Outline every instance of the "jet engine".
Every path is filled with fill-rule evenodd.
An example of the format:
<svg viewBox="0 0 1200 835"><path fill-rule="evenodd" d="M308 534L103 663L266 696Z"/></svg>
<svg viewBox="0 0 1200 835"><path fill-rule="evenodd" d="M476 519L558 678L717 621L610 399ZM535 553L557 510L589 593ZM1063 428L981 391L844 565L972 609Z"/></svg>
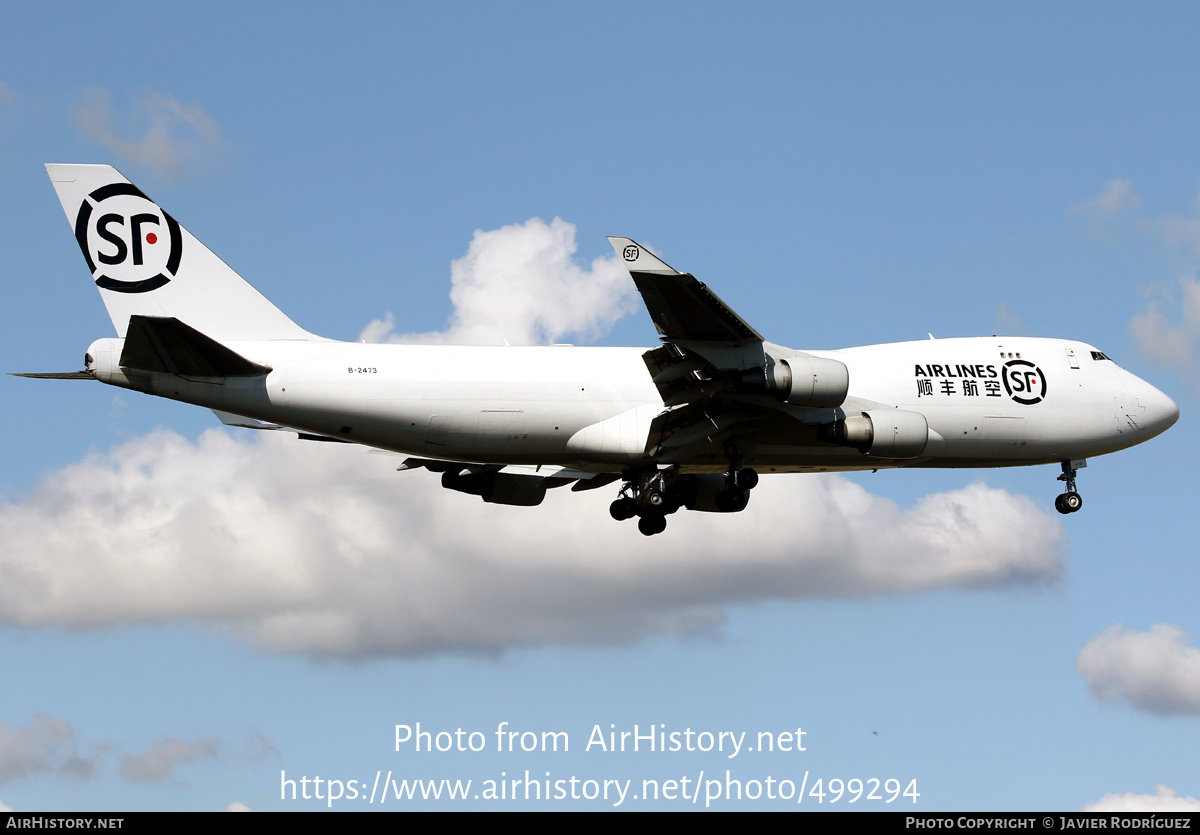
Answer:
<svg viewBox="0 0 1200 835"><path fill-rule="evenodd" d="M681 505L692 511L729 513L741 511L747 506L750 489L731 489L729 479L724 474L685 474L678 477L672 484L670 489L673 498Z"/></svg>
<svg viewBox="0 0 1200 835"><path fill-rule="evenodd" d="M443 487L460 492L480 496L485 502L521 506L535 506L541 504L545 496L546 490L545 479L541 477L493 472L479 473L463 473L445 472L442 476L441 483Z"/></svg>
<svg viewBox="0 0 1200 835"><path fill-rule="evenodd" d="M858 448L862 453L885 458L917 458L924 452L929 440L928 422L924 415L916 412L894 409L875 409L862 412L860 416L850 416L823 426L819 431L819 437L822 441Z"/></svg>
<svg viewBox="0 0 1200 835"><path fill-rule="evenodd" d="M818 408L831 408L839 406L844 402L848 392L849 380L848 368L840 361L810 356L792 356L778 360L768 368L758 367L742 372L742 383L749 389L772 393L780 400L791 405Z"/></svg>

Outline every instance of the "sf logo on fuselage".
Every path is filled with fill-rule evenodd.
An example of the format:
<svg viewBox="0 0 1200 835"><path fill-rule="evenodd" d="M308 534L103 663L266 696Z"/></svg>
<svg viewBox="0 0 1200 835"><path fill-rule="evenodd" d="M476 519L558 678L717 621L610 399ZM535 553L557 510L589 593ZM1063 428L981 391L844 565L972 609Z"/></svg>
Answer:
<svg viewBox="0 0 1200 835"><path fill-rule="evenodd" d="M75 235L97 285L104 289L125 293L148 292L163 286L176 276L181 262L183 240L179 225L131 183L115 183L96 189L81 204L75 223Z"/></svg>
<svg viewBox="0 0 1200 835"><path fill-rule="evenodd" d="M1032 405L1040 402L1045 398L1047 389L1046 379L1040 368L1033 363L1025 360L1010 360L1004 364L1002 379L1007 392L1014 401L1026 405Z"/></svg>

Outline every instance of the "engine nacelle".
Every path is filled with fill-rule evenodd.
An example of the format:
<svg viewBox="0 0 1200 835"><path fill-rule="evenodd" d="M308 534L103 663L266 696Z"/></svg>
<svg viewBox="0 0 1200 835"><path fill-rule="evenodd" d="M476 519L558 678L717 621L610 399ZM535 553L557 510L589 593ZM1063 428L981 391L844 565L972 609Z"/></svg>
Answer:
<svg viewBox="0 0 1200 835"><path fill-rule="evenodd" d="M460 473L447 472L442 475L441 484L445 488L481 497L485 502L519 506L537 506L544 500L546 490L545 479L539 476L531 476L492 472L484 473Z"/></svg>
<svg viewBox="0 0 1200 835"><path fill-rule="evenodd" d="M819 432L819 438L826 442L855 447L865 454L886 458L897 458L902 459L919 457L925 451L929 438L928 422L923 414L899 409L874 409L822 426Z"/></svg>
<svg viewBox="0 0 1200 835"><path fill-rule="evenodd" d="M777 360L769 369L755 368L742 373L742 382L746 387L756 390L770 392L783 402L791 405L818 408L832 408L842 405L848 393L849 379L848 367L840 361L810 356L793 356Z"/></svg>
<svg viewBox="0 0 1200 835"><path fill-rule="evenodd" d="M677 478L670 487L674 499L689 510L705 512L719 512L724 513L741 511L747 506L749 495L749 490L730 491L728 481L725 475L717 474L685 474Z"/></svg>

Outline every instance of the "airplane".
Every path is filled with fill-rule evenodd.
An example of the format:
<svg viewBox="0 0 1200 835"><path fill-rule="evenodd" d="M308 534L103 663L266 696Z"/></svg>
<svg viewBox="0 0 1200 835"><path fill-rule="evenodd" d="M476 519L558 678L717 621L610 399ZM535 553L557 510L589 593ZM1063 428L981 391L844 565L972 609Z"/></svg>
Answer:
<svg viewBox="0 0 1200 835"><path fill-rule="evenodd" d="M768 341L694 276L676 270L631 238L609 237L645 304L661 339L656 347L466 346L349 343L320 337L302 329L114 168L106 165L47 164L46 168L117 334L91 343L82 371L18 376L91 380L209 408L227 425L294 432L303 440L358 444L405 457L397 469L439 473L441 486L503 505L538 506L549 489L569 485L575 492L621 483L609 512L615 520L637 519L642 535L664 532L667 516L681 509L726 513L744 510L761 474L864 470L1060 464L1064 489L1054 502L1059 513L1074 513L1083 506L1075 478L1090 458L1130 447L1162 433L1176 422L1180 410L1170 398L1087 343L1061 339L1018 337L947 338L831 350L796 350Z"/></svg>

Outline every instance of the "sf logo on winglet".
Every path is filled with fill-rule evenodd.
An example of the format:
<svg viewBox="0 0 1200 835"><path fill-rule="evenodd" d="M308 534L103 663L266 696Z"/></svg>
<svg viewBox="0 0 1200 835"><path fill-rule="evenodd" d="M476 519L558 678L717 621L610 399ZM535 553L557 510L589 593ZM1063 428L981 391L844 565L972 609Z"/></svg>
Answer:
<svg viewBox="0 0 1200 835"><path fill-rule="evenodd" d="M626 262L635 262L640 256L640 250L638 246L634 245L627 245L623 251L623 257Z"/></svg>
<svg viewBox="0 0 1200 835"><path fill-rule="evenodd" d="M1011 360L1005 363L1002 376L1003 382L1007 392L1015 402L1026 405L1032 405L1040 402L1045 398L1047 389L1046 379L1040 368L1033 363L1025 360Z"/></svg>
<svg viewBox="0 0 1200 835"><path fill-rule="evenodd" d="M176 276L181 262L183 240L179 224L130 183L114 183L95 189L81 204L74 226L75 235L97 285L104 289L125 293L149 292L163 286Z"/></svg>

